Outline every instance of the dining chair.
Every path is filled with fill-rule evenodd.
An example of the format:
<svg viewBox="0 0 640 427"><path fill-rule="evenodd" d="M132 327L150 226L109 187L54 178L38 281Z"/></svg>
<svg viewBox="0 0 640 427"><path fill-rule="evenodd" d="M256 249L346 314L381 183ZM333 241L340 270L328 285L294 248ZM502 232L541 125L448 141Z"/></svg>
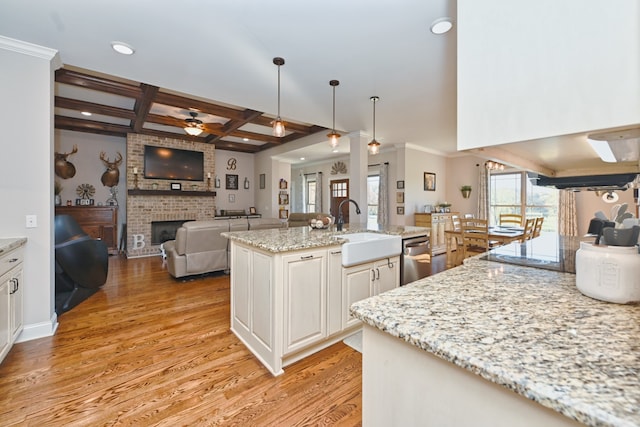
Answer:
<svg viewBox="0 0 640 427"><path fill-rule="evenodd" d="M468 219L462 221L461 225L462 229L461 236L462 234L463 259L465 259L478 254L486 252L489 250L489 244L488 221L484 219Z"/></svg>
<svg viewBox="0 0 640 427"><path fill-rule="evenodd" d="M523 225L523 219L522 215L510 213L511 214L500 214L499 223L502 226L506 225L509 226L517 226L522 227Z"/></svg>
<svg viewBox="0 0 640 427"><path fill-rule="evenodd" d="M449 240L448 244L452 245L455 251L454 259L452 265L456 266L461 264L463 248L462 239L461 233L460 235L449 236L450 242ZM456 231L461 231L461 220L459 216L455 214L450 216L451 222L451 230Z"/></svg>
<svg viewBox="0 0 640 427"><path fill-rule="evenodd" d="M537 217L536 220L533 233L532 238L539 237L540 235L543 223L544 217Z"/></svg>
<svg viewBox="0 0 640 427"><path fill-rule="evenodd" d="M520 240L521 243L523 243L527 240L533 239L533 235L537 218L529 218L525 220L525 225L523 234L521 239Z"/></svg>

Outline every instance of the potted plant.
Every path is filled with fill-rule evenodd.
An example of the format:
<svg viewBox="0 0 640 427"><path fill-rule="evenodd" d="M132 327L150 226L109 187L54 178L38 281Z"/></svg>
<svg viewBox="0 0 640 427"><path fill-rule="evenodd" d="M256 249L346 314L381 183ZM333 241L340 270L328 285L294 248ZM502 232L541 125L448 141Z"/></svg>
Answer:
<svg viewBox="0 0 640 427"><path fill-rule="evenodd" d="M470 185L464 185L460 187L460 190L462 194L463 198L469 198L472 188Z"/></svg>

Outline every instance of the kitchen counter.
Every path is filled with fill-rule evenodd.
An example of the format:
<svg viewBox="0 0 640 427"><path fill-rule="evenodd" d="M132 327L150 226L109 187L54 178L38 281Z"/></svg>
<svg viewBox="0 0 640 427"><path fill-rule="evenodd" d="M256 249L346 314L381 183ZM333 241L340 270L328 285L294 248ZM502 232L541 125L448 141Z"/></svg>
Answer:
<svg viewBox="0 0 640 427"><path fill-rule="evenodd" d="M365 224L346 224L341 232L330 229L312 229L308 227L297 227L228 232L220 233L223 237L249 245L272 253L276 253L315 248L340 245L346 241L348 233L362 232L366 231L397 235L406 238L430 234L429 228L412 226L385 226L369 227Z"/></svg>
<svg viewBox="0 0 640 427"><path fill-rule="evenodd" d="M439 358L578 422L591 426L640 426L640 305L609 304L583 296L576 287L574 274L488 261L476 257L465 260L464 265L351 305L352 314L376 330L397 338L403 342ZM363 360L367 360L366 331Z"/></svg>
<svg viewBox="0 0 640 427"><path fill-rule="evenodd" d="M27 240L25 237L18 237L14 238L0 238L0 255L5 253L16 248L25 244Z"/></svg>

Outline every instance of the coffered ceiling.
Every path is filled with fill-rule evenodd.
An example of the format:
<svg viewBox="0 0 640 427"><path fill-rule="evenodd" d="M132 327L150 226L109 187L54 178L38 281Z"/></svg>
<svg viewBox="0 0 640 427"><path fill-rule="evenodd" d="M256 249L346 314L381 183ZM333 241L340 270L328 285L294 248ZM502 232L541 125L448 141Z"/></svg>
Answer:
<svg viewBox="0 0 640 427"><path fill-rule="evenodd" d="M223 105L184 96L152 85L63 68L56 71L55 128L125 137L128 132L141 133L165 137L178 137L192 141L215 144L217 148L253 153L303 137L326 129L319 126L287 122L286 135L281 138L272 136L271 125L273 118L259 111ZM187 135L184 129L187 124L186 119L192 119L191 113L196 113L195 118L201 121L202 133L197 136Z"/></svg>

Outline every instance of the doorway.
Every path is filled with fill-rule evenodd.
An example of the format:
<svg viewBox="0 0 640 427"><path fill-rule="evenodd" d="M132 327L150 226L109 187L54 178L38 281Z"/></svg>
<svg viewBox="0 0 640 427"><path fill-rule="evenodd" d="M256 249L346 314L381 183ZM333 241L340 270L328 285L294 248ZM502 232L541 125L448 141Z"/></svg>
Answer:
<svg viewBox="0 0 640 427"><path fill-rule="evenodd" d="M330 211L331 215L335 217L337 222L339 214L338 207L342 201L348 200L349 196L349 179L343 179L339 180L330 180ZM343 205L343 215L344 223L347 224L349 223L349 208L345 209Z"/></svg>

